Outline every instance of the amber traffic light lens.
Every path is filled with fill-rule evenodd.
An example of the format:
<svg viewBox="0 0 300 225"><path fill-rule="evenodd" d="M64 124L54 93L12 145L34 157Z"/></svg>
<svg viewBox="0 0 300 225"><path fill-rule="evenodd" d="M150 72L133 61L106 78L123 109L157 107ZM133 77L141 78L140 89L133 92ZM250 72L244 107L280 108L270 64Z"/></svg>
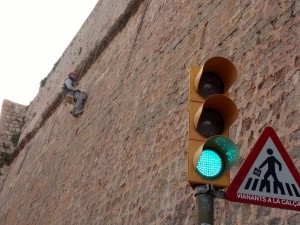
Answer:
<svg viewBox="0 0 300 225"><path fill-rule="evenodd" d="M205 98L215 94L223 94L224 92L224 86L223 82L216 74L209 72L204 72L201 77L198 87L198 93Z"/></svg>
<svg viewBox="0 0 300 225"><path fill-rule="evenodd" d="M205 108L207 109L204 109L198 122L197 127L198 132L204 136L209 137L216 135L222 134L224 130L224 121L221 115L216 110Z"/></svg>

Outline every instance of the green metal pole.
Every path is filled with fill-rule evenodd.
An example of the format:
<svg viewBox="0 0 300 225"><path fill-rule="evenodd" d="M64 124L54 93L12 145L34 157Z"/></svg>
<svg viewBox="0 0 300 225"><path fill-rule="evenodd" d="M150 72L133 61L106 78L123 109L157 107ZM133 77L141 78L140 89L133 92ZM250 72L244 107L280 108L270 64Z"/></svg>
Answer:
<svg viewBox="0 0 300 225"><path fill-rule="evenodd" d="M200 185L202 186L197 186L195 189L196 203L197 217L197 221L196 225L213 225L214 223L214 203L213 186L211 185Z"/></svg>

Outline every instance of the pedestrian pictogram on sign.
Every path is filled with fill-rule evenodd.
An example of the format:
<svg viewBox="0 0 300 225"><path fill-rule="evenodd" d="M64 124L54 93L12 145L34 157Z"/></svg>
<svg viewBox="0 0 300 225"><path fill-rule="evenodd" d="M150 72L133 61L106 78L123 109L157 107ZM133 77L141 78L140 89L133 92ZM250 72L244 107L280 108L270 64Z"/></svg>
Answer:
<svg viewBox="0 0 300 225"><path fill-rule="evenodd" d="M275 132L272 127L267 127L261 135L230 185L226 192L226 198L232 201L242 202L259 205L281 208L300 211L300 175Z"/></svg>

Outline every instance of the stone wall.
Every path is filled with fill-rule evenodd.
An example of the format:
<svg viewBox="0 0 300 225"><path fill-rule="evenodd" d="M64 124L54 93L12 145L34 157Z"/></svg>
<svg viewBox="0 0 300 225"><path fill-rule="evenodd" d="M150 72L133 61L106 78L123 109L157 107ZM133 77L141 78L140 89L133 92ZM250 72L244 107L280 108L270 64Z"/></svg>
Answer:
<svg viewBox="0 0 300 225"><path fill-rule="evenodd" d="M209 58L218 55L228 58L236 65L239 76L228 95L237 103L240 113L229 135L240 147L241 159L232 171L232 177L250 151L264 127L269 126L274 128L297 168L300 168L299 150L299 98L300 48L300 4L296 1L221 1L165 0L161 1L141 0L123 1L105 0L100 1L48 76L46 84L39 92L28 108L26 116L29 120L25 125L21 138L26 140L18 156L14 161L0 194L0 220L5 224L87 224L167 224L190 225L195 224L196 216L194 192L186 180L188 116L189 65L199 65ZM215 224L248 224L255 225L262 224L283 225L300 223L299 212L235 203L224 200L215 200ZM74 119L69 113L71 106L61 103L47 111L59 94L66 73L82 67L79 87L89 95L83 116Z"/></svg>
<svg viewBox="0 0 300 225"><path fill-rule="evenodd" d="M0 141L1 145L0 148L0 152L4 151L7 152L12 152L14 148L18 143L15 141L12 142L12 136L18 136L21 132L22 127L25 123L25 115L27 106L12 102L8 100L3 100L0 119Z"/></svg>
<svg viewBox="0 0 300 225"><path fill-rule="evenodd" d="M1 152L0 159L0 189L5 179L8 174L9 169L9 165L11 161L13 152L18 143L19 138L21 133L22 127L25 123L25 115L27 106L16 103L5 99L2 104L0 119L0 154ZM4 155L3 153L9 153Z"/></svg>

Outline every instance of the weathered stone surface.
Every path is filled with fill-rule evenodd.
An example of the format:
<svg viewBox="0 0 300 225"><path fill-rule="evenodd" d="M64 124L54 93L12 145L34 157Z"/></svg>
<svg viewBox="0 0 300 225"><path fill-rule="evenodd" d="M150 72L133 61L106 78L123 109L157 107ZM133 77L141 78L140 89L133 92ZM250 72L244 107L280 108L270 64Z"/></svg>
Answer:
<svg viewBox="0 0 300 225"><path fill-rule="evenodd" d="M199 65L212 56L219 55L231 59L237 68L239 76L229 94L237 104L240 111L239 117L229 133L241 149L241 162L247 155L265 126L270 126L274 128L297 167L300 167L299 152L299 105L300 89L296 88L299 84L300 30L299 3L295 1L203 1L183 0L145 1L125 1L105 0L100 1L48 76L46 84L39 92L28 108L26 116L28 120L22 133L23 138L40 124L43 113L60 92L63 81L68 72L75 69L103 39L108 43L81 79L79 87L89 95L84 114L79 118L74 118L69 115L70 106L61 104L32 136L12 165L0 194L0 220L5 224L87 224L190 224L195 224L195 200L193 191L186 182L188 115L188 73L190 65ZM276 224L285 225L297 222L297 212L229 202L224 200L215 200L215 224ZM137 11L131 9L130 18L122 24L118 20L129 7L137 6ZM107 34L113 30L117 32L113 39L105 39ZM232 175L238 170L234 167Z"/></svg>

